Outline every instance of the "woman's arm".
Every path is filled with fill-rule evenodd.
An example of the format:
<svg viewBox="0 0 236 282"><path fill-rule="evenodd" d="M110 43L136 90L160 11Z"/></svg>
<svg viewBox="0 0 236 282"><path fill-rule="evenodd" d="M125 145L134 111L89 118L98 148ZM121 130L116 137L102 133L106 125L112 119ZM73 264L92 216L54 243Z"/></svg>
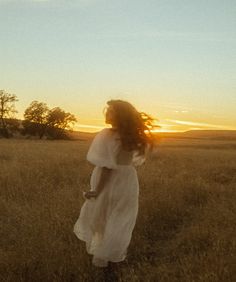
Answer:
<svg viewBox="0 0 236 282"><path fill-rule="evenodd" d="M97 186L95 190L93 191L89 191L85 193L85 197L89 199L92 197L96 197L100 194L104 187L110 177L112 169L110 169L106 167L102 167L101 175Z"/></svg>

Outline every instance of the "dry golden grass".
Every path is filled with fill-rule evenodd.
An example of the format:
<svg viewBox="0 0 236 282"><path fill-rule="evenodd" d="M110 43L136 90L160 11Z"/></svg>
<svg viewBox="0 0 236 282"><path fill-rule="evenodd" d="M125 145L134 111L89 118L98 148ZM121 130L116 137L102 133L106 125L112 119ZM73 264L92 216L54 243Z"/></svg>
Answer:
<svg viewBox="0 0 236 282"><path fill-rule="evenodd" d="M213 142L203 142L164 140L155 154L138 170L140 182L140 201L139 212L131 243L129 247L127 260L112 267L110 274L91 266L91 256L87 255L84 242L77 239L73 232L73 226L79 215L83 200L81 191L89 188L89 180L92 167L86 162L85 158L89 143L85 141L54 141L0 140L0 184L1 188L0 207L1 220L0 281L104 281L113 276L112 281L166 281L170 282L209 281L236 281L235 268L236 242L235 236L236 226L236 155L235 144L223 142L214 146Z"/></svg>

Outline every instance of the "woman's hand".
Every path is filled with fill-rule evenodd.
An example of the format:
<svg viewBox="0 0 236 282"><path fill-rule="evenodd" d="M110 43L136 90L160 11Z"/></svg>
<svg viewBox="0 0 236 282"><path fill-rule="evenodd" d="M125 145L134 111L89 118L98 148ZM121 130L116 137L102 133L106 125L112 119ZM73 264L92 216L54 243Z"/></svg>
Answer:
<svg viewBox="0 0 236 282"><path fill-rule="evenodd" d="M84 197L87 199L89 199L93 197L96 198L98 196L98 192L96 191L85 191L87 192L83 192Z"/></svg>
<svg viewBox="0 0 236 282"><path fill-rule="evenodd" d="M106 183L110 176L112 171L113 170L106 167L102 167L101 175L97 187L96 185L96 190L85 191L83 192L83 196L85 199L96 198L101 192L104 188Z"/></svg>

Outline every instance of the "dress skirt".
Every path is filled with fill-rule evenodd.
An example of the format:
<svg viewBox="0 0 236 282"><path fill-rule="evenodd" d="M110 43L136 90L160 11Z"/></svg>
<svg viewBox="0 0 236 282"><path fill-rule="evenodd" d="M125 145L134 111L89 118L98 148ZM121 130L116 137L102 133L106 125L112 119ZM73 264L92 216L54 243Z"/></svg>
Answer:
<svg viewBox="0 0 236 282"><path fill-rule="evenodd" d="M89 254L93 255L93 263L102 266L106 266L108 261L115 262L123 261L127 255L127 249L130 243L133 231L136 221L138 213L139 199L139 184L136 170L134 166L130 165L124 165L112 170L109 178L104 188L96 198L86 199L81 208L79 217L74 226L73 231L78 238L86 243L86 249ZM90 180L91 190L94 190L100 179L102 168L98 166L96 166L93 171Z"/></svg>

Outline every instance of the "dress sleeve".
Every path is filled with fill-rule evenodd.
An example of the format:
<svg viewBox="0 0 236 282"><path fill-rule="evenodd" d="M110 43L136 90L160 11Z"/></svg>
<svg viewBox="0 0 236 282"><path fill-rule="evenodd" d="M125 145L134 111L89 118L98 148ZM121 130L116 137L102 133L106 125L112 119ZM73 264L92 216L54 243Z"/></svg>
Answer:
<svg viewBox="0 0 236 282"><path fill-rule="evenodd" d="M92 142L89 148L87 155L87 160L91 163L97 166L102 167L106 167L111 169L115 169L117 168L116 157L118 147L117 146L112 137L111 139L111 135L108 128L105 128L99 132L95 137Z"/></svg>

